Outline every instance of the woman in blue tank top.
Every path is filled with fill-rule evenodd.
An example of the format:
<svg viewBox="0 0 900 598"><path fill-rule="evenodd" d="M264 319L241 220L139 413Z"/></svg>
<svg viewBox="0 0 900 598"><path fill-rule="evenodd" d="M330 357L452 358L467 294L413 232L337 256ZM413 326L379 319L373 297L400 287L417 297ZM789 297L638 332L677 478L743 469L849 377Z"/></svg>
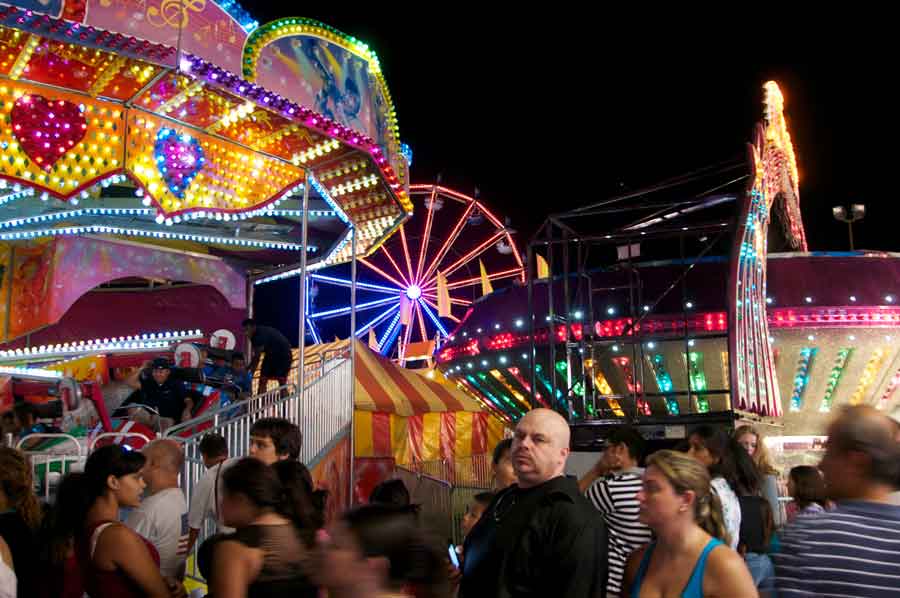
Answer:
<svg viewBox="0 0 900 598"><path fill-rule="evenodd" d="M663 450L648 457L642 489L637 495L640 506L640 521L653 529L656 541L630 555L625 574L626 592L622 595L632 598L755 598L758 594L743 559L722 541L727 540L719 500L711 490L709 473L701 464L681 453Z"/></svg>

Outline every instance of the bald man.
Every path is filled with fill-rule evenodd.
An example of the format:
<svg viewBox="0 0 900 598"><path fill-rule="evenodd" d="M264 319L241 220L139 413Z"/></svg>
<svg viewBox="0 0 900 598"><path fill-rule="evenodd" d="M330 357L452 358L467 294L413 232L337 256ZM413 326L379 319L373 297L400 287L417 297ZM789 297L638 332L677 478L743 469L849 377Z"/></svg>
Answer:
<svg viewBox="0 0 900 598"><path fill-rule="evenodd" d="M160 439L150 443L142 450L147 460L142 472L149 494L129 516L125 524L154 544L160 554L160 571L165 578L181 581L184 575L188 536L188 508L183 492L178 486L178 477L184 466L184 454L182 446L176 441L169 439Z"/></svg>
<svg viewBox="0 0 900 598"><path fill-rule="evenodd" d="M819 467L823 472L829 497L837 503L836 509L819 515L799 518L783 532L781 552L776 555L777 590L779 598L806 598L810 596L852 596L860 598L898 595L900 584L900 561L896 558L900 547L900 507L890 504L890 495L900 473L900 456L894 423L874 408L866 406L844 408L829 428L826 452Z"/></svg>
<svg viewBox="0 0 900 598"><path fill-rule="evenodd" d="M602 520L579 491L577 480L565 476L564 471L569 452L570 431L566 420L554 411L543 409L529 411L518 423L511 448L512 462L518 482L498 493L467 537L464 546L463 574L459 594L460 598L487 597L529 597L600 598L604 596L607 571L606 531Z"/></svg>

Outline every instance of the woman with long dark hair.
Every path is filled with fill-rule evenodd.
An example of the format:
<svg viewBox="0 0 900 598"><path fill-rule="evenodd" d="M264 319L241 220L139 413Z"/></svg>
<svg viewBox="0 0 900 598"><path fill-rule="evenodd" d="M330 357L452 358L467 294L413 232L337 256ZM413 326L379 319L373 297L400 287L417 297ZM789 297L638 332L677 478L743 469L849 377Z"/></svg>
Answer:
<svg viewBox="0 0 900 598"><path fill-rule="evenodd" d="M222 473L223 492L221 512L225 525L237 529L234 533L214 538L200 550L212 553L210 564L201 563L202 571L209 582L211 598L257 597L274 598L316 598L318 591L308 578L311 542L317 528L321 527L323 507L322 494L313 493L311 480L304 466L290 460L272 467L254 458L244 458Z"/></svg>
<svg viewBox="0 0 900 598"><path fill-rule="evenodd" d="M625 597L638 598L645 596L679 596L683 598L703 598L713 596L726 596L730 598L755 598L758 594L742 558L722 542L727 536L717 494L711 491L709 471L695 460L675 451L661 450L648 457L642 488L637 497L640 507L640 521L654 530L656 540L635 551L629 558L625 573Z"/></svg>
<svg viewBox="0 0 900 598"><path fill-rule="evenodd" d="M701 425L691 431L688 439L689 443L688 454L708 469L711 477L711 485L720 500L730 545L734 550L739 546L741 523L741 508L738 496L758 494L759 488L759 477L754 464L745 451L723 428L706 425Z"/></svg>
<svg viewBox="0 0 900 598"><path fill-rule="evenodd" d="M331 538L319 548L314 578L327 590L331 598L377 598L394 597L441 598L449 595L445 554L426 540L417 521L416 509L410 506L372 503L346 512L334 528Z"/></svg>
<svg viewBox="0 0 900 598"><path fill-rule="evenodd" d="M32 596L35 591L37 579L37 571L34 560L34 552L36 545L36 534L39 528L42 514L38 500L34 492L32 481L31 468L22 452L8 447L0 447L0 537L4 540L10 551L12 560L11 566L15 571L19 596Z"/></svg>
<svg viewBox="0 0 900 598"><path fill-rule="evenodd" d="M53 515L56 538L48 539L50 543L57 542L61 551L70 538L74 540L74 550L85 591L93 598L167 598L184 593L183 589L168 585L159 571L159 555L151 543L119 522L119 510L123 507L135 507L139 505L145 484L140 474L146 460L140 452L132 451L120 445L109 445L95 450L87 459L84 472L70 474L60 488ZM67 590L75 592L70 583Z"/></svg>

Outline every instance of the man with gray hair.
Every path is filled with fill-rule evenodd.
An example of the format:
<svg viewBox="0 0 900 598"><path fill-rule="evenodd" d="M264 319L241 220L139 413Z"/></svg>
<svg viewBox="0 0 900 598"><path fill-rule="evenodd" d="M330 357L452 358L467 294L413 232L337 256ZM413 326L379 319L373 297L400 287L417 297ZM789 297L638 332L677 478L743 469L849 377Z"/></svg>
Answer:
<svg viewBox="0 0 900 598"><path fill-rule="evenodd" d="M467 536L464 546L463 574L459 594L460 598L485 597L519 597L600 598L604 596L607 573L607 537L603 522L579 490L577 480L564 476L565 466L570 450L570 432L566 420L556 412L546 409L535 409L523 416L516 427L510 452L517 483L499 492Z"/></svg>
<svg viewBox="0 0 900 598"><path fill-rule="evenodd" d="M177 581L183 578L187 551L188 531L188 508L183 492L178 486L178 477L184 465L184 454L182 446L176 440L160 439L147 444L142 450L147 460L142 472L149 494L126 520L126 525L152 543L160 554L160 571L164 577Z"/></svg>
<svg viewBox="0 0 900 598"><path fill-rule="evenodd" d="M844 409L829 427L826 451L820 466L823 472L829 497L838 503L831 512L801 517L783 532L781 553L776 556L777 589L779 598L806 598L810 596L853 596L859 598L897 596L900 585L900 561L896 558L900 545L900 507L889 503L900 471L900 456L894 423L880 412L870 406L855 406Z"/></svg>

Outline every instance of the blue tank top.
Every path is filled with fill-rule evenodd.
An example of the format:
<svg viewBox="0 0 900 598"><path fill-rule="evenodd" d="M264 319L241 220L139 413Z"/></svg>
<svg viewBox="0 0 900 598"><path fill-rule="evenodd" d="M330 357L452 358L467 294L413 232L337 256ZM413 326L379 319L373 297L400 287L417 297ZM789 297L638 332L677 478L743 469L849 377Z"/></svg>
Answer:
<svg viewBox="0 0 900 598"><path fill-rule="evenodd" d="M706 545L698 558L691 575L686 585L681 594L681 598L703 598L703 581L706 563L709 553L716 547L724 543L720 540L713 537ZM640 590L645 575L650 562L655 543L653 541L648 547L643 556L631 590L630 598L639 598Z"/></svg>

